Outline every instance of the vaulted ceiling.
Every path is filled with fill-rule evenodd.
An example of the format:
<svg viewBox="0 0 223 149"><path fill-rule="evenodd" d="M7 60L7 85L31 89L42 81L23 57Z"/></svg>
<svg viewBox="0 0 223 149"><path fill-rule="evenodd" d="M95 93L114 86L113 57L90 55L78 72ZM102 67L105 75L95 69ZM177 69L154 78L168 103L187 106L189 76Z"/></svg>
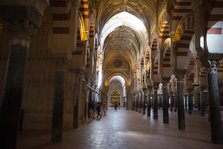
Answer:
<svg viewBox="0 0 223 149"><path fill-rule="evenodd" d="M98 23L98 28L101 39L101 44L104 54L104 62L103 67L104 71L105 81L115 75L119 75L130 81L131 75L134 71L135 67L141 58L142 55L145 55L145 50L149 44L149 38L151 34L151 30L155 30L157 26L158 15L166 3L166 0L108 0L99 0L98 15L97 19ZM129 22L123 20L127 17L132 18L126 14L130 14L142 22L144 30L137 29L137 26L140 26L138 22ZM117 19L121 19L119 21L124 21L124 23L121 24L117 21L109 24L114 17ZM127 13L123 16L117 16L117 14L123 13ZM111 30L113 24L114 29Z"/></svg>

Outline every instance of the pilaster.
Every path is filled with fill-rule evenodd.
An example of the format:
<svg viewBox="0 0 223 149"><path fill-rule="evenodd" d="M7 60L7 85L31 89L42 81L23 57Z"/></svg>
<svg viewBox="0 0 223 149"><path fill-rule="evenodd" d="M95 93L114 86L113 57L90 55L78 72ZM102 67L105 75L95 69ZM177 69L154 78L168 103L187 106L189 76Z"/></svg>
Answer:
<svg viewBox="0 0 223 149"><path fill-rule="evenodd" d="M11 42L10 55L6 71L5 85L3 89L3 98L0 104L0 148L4 149L7 148L16 148L17 133L17 129L19 124L20 113L23 96L24 79L27 61L30 43L32 35L37 31L41 24L42 16L38 9L34 7L25 6L5 5L1 1L0 6L0 14L3 19L4 25L6 29L10 32L11 35L10 44Z"/></svg>
<svg viewBox="0 0 223 149"><path fill-rule="evenodd" d="M52 139L51 137L52 142L56 143L57 142L61 142L63 137L63 127L64 109L65 92L66 74L68 63L67 59L61 57L61 58L56 57L55 60L56 66L57 66L55 74L55 87L53 103L53 107L52 126Z"/></svg>

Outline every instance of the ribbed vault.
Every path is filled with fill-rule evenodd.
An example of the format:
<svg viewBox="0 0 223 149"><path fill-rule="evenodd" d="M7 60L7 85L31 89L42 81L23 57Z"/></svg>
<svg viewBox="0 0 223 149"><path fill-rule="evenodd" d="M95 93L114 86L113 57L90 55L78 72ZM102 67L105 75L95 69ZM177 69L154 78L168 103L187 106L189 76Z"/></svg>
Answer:
<svg viewBox="0 0 223 149"><path fill-rule="evenodd" d="M101 48L102 48L103 58L103 71L105 84L109 85L108 84L108 79L115 75L120 75L125 77L127 82L131 82L131 77L140 62L145 56L145 51L148 47L151 34L151 30L155 31L158 26L158 15L161 11L166 3L166 0L116 0L110 1L106 0L99 1L97 22Z"/></svg>
<svg viewBox="0 0 223 149"><path fill-rule="evenodd" d="M112 17L106 24L102 30L102 32L100 38L103 56L104 58L103 66L105 79L105 83L107 79L115 74L121 74L125 76L128 80L127 82L129 82L131 78L130 79L130 74L134 71L135 67L135 65L144 51L146 46L148 45L148 35L147 30L145 26L142 21L141 21L133 15L126 12L122 12Z"/></svg>
<svg viewBox="0 0 223 149"><path fill-rule="evenodd" d="M101 0L100 2L98 16L99 20L99 29L102 29L105 24L111 17L120 12L125 11L130 13L147 23L145 25L148 29L151 24L153 25L157 22L155 22L157 14L158 11L160 11L162 8L164 4L165 0L121 0L114 0L110 1L106 0ZM159 8L158 10L156 9Z"/></svg>

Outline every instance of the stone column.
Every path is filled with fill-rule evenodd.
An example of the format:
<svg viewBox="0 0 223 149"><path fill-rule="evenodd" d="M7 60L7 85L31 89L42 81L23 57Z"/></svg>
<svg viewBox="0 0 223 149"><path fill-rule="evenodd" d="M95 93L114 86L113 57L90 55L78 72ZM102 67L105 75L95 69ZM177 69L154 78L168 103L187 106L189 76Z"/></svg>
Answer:
<svg viewBox="0 0 223 149"><path fill-rule="evenodd" d="M169 79L163 79L163 83L162 81L163 85L163 88L162 86L163 90L163 123L168 124L169 122L169 115L168 111L169 105L169 97L168 92L167 85L169 81Z"/></svg>
<svg viewBox="0 0 223 149"><path fill-rule="evenodd" d="M193 94L192 93L193 89L188 89L188 112L191 116L193 109Z"/></svg>
<svg viewBox="0 0 223 149"><path fill-rule="evenodd" d="M223 105L223 83L222 83L220 84L219 85L219 89L220 101L220 105Z"/></svg>
<svg viewBox="0 0 223 149"><path fill-rule="evenodd" d="M147 117L150 117L151 113L151 89L150 87L148 91L147 104Z"/></svg>
<svg viewBox="0 0 223 149"><path fill-rule="evenodd" d="M170 111L172 112L174 108L174 101L173 92L170 92Z"/></svg>
<svg viewBox="0 0 223 149"><path fill-rule="evenodd" d="M136 99L135 94L132 94L133 107L134 112L136 109Z"/></svg>
<svg viewBox="0 0 223 149"><path fill-rule="evenodd" d="M131 93L131 100L132 104L131 108L134 112L135 108L135 98L133 93Z"/></svg>
<svg viewBox="0 0 223 149"><path fill-rule="evenodd" d="M37 28L39 28L41 24L42 16L38 10L34 7L24 6L13 6L7 5L9 6L0 6L0 15L4 22L5 27L11 34L11 39L10 43L11 43L9 60L7 66L6 72L6 76L4 80L4 84L2 101L0 101L0 149L12 149L16 148L17 136L17 132L18 128L22 102L23 96L23 89L24 79L29 48L30 43L33 33L37 32ZM32 20L35 15L35 22Z"/></svg>
<svg viewBox="0 0 223 149"><path fill-rule="evenodd" d="M76 78L75 83L74 94L74 98L73 113L73 128L76 129L79 127L79 115L78 117L79 113L79 100L81 93L81 78L82 78L81 76L83 72L82 70L76 70L75 72Z"/></svg>
<svg viewBox="0 0 223 149"><path fill-rule="evenodd" d="M157 92L159 85L159 84L157 81L155 84L154 82L153 89L153 112L154 116L153 114L153 119L158 119L158 97Z"/></svg>
<svg viewBox="0 0 223 149"><path fill-rule="evenodd" d="M57 58L56 61L57 69L55 75L55 89L53 103L53 107L52 126L52 132L51 141L55 143L57 142L61 142L63 137L63 122L64 108L65 92L65 88L66 70L67 70L66 67L67 62L66 62L65 58Z"/></svg>
<svg viewBox="0 0 223 149"><path fill-rule="evenodd" d="M142 114L145 115L146 111L146 102L147 96L145 92L143 94L143 101L142 105L143 111L142 109Z"/></svg>
<svg viewBox="0 0 223 149"><path fill-rule="evenodd" d="M195 87L194 90L194 99L195 103L194 108L198 108L196 109L200 110L200 89L197 87Z"/></svg>
<svg viewBox="0 0 223 149"><path fill-rule="evenodd" d="M86 97L85 113L85 118L87 122L89 119L88 115L89 117L89 104L92 100L92 93L93 91L87 87L87 85L88 85L92 87L91 83L91 79L87 78L86 77L87 82L86 85L87 83L86 87L86 92L85 93L87 94L85 95Z"/></svg>
<svg viewBox="0 0 223 149"><path fill-rule="evenodd" d="M184 109L183 94L183 87L184 83L183 78L184 80L184 75L186 72L186 70L177 70L176 74L177 82L177 91L178 103L177 101L178 105L178 129L181 130L185 130L185 116Z"/></svg>
<svg viewBox="0 0 223 149"><path fill-rule="evenodd" d="M212 142L215 143L223 143L223 133L221 117L220 110L219 92L218 85L217 70L216 66L218 61L212 60L210 62L210 70L208 78L209 90L209 96L210 116L211 130L211 134Z"/></svg>
<svg viewBox="0 0 223 149"><path fill-rule="evenodd" d="M188 109L188 95L184 95L184 105L186 112Z"/></svg>
<svg viewBox="0 0 223 149"><path fill-rule="evenodd" d="M128 92L127 96L128 94L127 99L127 107L128 109L126 110L131 110L132 104L132 100L131 102L132 95L129 89Z"/></svg>
<svg viewBox="0 0 223 149"><path fill-rule="evenodd" d="M205 116L205 110L206 106L205 101L205 95L204 91L205 87L201 87L200 92L200 104L201 116Z"/></svg>
<svg viewBox="0 0 223 149"><path fill-rule="evenodd" d="M139 107L138 112L141 113L142 111L142 93L139 93L138 100L139 100L138 109Z"/></svg>
<svg viewBox="0 0 223 149"><path fill-rule="evenodd" d="M138 94L136 92L135 99L135 110L137 113L138 109Z"/></svg>
<svg viewBox="0 0 223 149"><path fill-rule="evenodd" d="M178 92L174 93L173 99L174 103L174 112L177 112L178 106L178 93L176 93Z"/></svg>

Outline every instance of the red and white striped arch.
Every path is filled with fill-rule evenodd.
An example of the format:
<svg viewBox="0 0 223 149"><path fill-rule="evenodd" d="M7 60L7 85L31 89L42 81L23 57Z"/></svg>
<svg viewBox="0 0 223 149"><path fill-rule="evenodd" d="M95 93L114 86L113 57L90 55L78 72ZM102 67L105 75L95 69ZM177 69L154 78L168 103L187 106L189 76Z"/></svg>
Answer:
<svg viewBox="0 0 223 149"><path fill-rule="evenodd" d="M161 44L163 44L166 39L169 38L170 38L170 30L168 21L164 20L166 21L163 21L161 26L159 36Z"/></svg>
<svg viewBox="0 0 223 149"><path fill-rule="evenodd" d="M217 68L218 75L218 79L220 83L223 83L223 76L222 78L223 74L223 58L220 62L219 60L219 64Z"/></svg>
<svg viewBox="0 0 223 149"><path fill-rule="evenodd" d="M175 0L173 8L174 6L173 15L172 17L173 21L172 30L175 31L175 35L178 34L177 45L176 55L177 57L176 68L179 69L187 69L187 67L189 63L189 57L188 55L189 51L189 47L192 37L194 33L193 26L194 28L194 18L192 14L192 0ZM187 61L182 61L182 59L186 60Z"/></svg>
<svg viewBox="0 0 223 149"><path fill-rule="evenodd" d="M69 23L68 23L71 19L71 2L66 0L52 0L50 4L52 8L52 14L53 26L52 30L53 34L69 34L71 29L70 28Z"/></svg>
<svg viewBox="0 0 223 149"><path fill-rule="evenodd" d="M170 50L171 41L170 40L170 32L169 23L165 20L164 20L160 29L159 38L160 38L161 46L163 49L163 55L160 57L163 59L162 62L162 69L161 67L162 71L160 72L162 72L162 76L166 78L170 77L172 73L171 71L170 56L171 55Z"/></svg>
<svg viewBox="0 0 223 149"><path fill-rule="evenodd" d="M171 53L170 49L172 49L168 46L163 46L165 47L164 50L165 50L164 52L162 64L162 72L161 70L162 74L162 77L169 78L170 78L172 74L171 63L170 56L171 58Z"/></svg>
<svg viewBox="0 0 223 149"><path fill-rule="evenodd" d="M223 58L219 63L218 67L217 68L218 73L223 73Z"/></svg>
<svg viewBox="0 0 223 149"><path fill-rule="evenodd" d="M150 70L151 68L150 73L150 77L152 80L157 77L156 76L158 73L158 61L157 57L158 59L158 43L156 38L154 38L151 45L151 55L150 60L151 58ZM157 64L156 63L156 58L157 60Z"/></svg>
<svg viewBox="0 0 223 149"><path fill-rule="evenodd" d="M180 38L178 42L177 40L177 48L176 52L177 60L177 69L186 69L189 63L189 55L190 49L189 51L190 45L190 43L194 34L194 29L193 31L194 23L194 19L192 15L188 15L182 19L180 23L179 21L179 26L181 31L180 36L179 34ZM184 61L181 60L184 59ZM176 32L178 32L177 30Z"/></svg>
<svg viewBox="0 0 223 149"><path fill-rule="evenodd" d="M83 17L85 24L85 28L87 32L89 29L89 7L88 0L81 0L81 6L80 10Z"/></svg>
<svg viewBox="0 0 223 149"><path fill-rule="evenodd" d="M173 29L175 30L180 20L188 14L190 14L192 11L192 5L191 1L193 0L174 0L173 6L174 8L172 17L173 23Z"/></svg>

